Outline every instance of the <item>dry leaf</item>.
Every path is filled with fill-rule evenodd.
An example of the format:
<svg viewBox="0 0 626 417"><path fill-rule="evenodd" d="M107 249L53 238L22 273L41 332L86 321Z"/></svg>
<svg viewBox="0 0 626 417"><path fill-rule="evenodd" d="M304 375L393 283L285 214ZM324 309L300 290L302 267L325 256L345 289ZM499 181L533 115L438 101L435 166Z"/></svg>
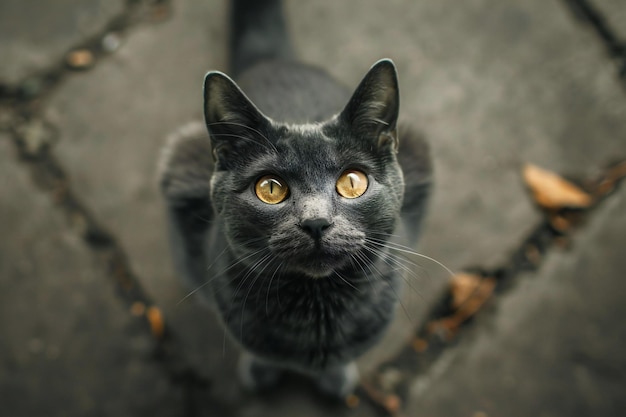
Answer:
<svg viewBox="0 0 626 417"><path fill-rule="evenodd" d="M159 308L152 306L146 310L146 317L150 323L152 334L158 339L162 338L164 334L165 326L163 316Z"/></svg>
<svg viewBox="0 0 626 417"><path fill-rule="evenodd" d="M90 51L86 49L78 49L68 53L66 57L66 61L68 65L72 68L77 69L86 69L92 66L95 62L95 58L94 54Z"/></svg>
<svg viewBox="0 0 626 417"><path fill-rule="evenodd" d="M396 413L400 410L401 406L401 401L399 397L397 395L393 394L388 394L390 395L387 395L384 401L384 405L387 410L392 414Z"/></svg>
<svg viewBox="0 0 626 417"><path fill-rule="evenodd" d="M457 316L453 315L440 319L431 321L427 325L427 330L429 334L436 334L443 340L449 341L452 340L458 330L458 329L465 319Z"/></svg>
<svg viewBox="0 0 626 417"><path fill-rule="evenodd" d="M543 169L531 164L526 164L523 169L523 177L525 182L532 192L534 198L538 205L547 209L553 210L557 210L565 208L586 208L592 205L593 201L592 197L577 186L550 171Z"/></svg>
<svg viewBox="0 0 626 417"><path fill-rule="evenodd" d="M133 316L137 316L138 317L143 316L146 310L146 306L143 302L137 301L131 305L130 311Z"/></svg>
<svg viewBox="0 0 626 417"><path fill-rule="evenodd" d="M474 315L484 304L489 299L495 288L496 282L494 278L484 278L477 275L464 273L458 273L453 276L450 285L450 289L452 297L451 307L455 310L453 314L438 320L433 321L428 324L428 329L430 333L436 333L441 331L445 331L448 337L451 337L462 323Z"/></svg>
<svg viewBox="0 0 626 417"><path fill-rule="evenodd" d="M554 229L560 232L565 232L572 228L572 223L567 217L557 214L549 216L550 223Z"/></svg>
<svg viewBox="0 0 626 417"><path fill-rule="evenodd" d="M427 350L428 346L428 342L424 339L420 338L414 338L412 342L411 341L411 345L416 352L421 353Z"/></svg>
<svg viewBox="0 0 626 417"><path fill-rule="evenodd" d="M345 400L346 405L350 408L355 408L359 405L360 401L359 397L358 396L354 394L351 394L347 396Z"/></svg>
<svg viewBox="0 0 626 417"><path fill-rule="evenodd" d="M399 416L400 414L402 404L400 399L397 395L393 394L384 393L375 387L371 384L361 380L361 386L369 399L384 409L389 415L394 416Z"/></svg>
<svg viewBox="0 0 626 417"><path fill-rule="evenodd" d="M541 261L541 253L537 247L531 244L530 244L525 247L525 255L527 260L533 265L538 266Z"/></svg>
<svg viewBox="0 0 626 417"><path fill-rule="evenodd" d="M482 278L474 275L464 274L457 274L455 275L457 283L455 287L460 287L459 282L462 280L466 281L463 285L467 286L467 283L471 281L475 286L467 298L461 298L461 294L453 295L453 300L457 300L457 305L453 304L454 307L458 309L455 315L460 315L468 318L475 314L480 308L491 296L496 286L496 280L493 278ZM464 291L468 291L468 288L464 288ZM455 284L453 284L453 292L454 290Z"/></svg>
<svg viewBox="0 0 626 417"><path fill-rule="evenodd" d="M601 179L595 188L594 193L597 197L602 197L611 192L614 188L618 181L625 177L626 177L626 160L609 169L607 173Z"/></svg>
<svg viewBox="0 0 626 417"><path fill-rule="evenodd" d="M461 273L457 273L452 278L450 284L450 289L452 297L452 306L455 310L468 300L480 285L482 281L482 277L473 274Z"/></svg>

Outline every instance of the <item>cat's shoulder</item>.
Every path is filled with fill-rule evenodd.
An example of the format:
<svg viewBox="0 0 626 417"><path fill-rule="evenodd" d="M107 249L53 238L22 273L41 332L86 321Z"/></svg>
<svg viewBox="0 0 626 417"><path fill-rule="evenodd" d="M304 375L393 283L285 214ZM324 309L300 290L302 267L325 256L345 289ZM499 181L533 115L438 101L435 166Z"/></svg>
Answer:
<svg viewBox="0 0 626 417"><path fill-rule="evenodd" d="M213 161L210 140L204 123L197 121L182 126L169 136L160 156L158 168L158 178L160 186L166 198L173 200L201 195L208 195L211 176L213 169Z"/></svg>

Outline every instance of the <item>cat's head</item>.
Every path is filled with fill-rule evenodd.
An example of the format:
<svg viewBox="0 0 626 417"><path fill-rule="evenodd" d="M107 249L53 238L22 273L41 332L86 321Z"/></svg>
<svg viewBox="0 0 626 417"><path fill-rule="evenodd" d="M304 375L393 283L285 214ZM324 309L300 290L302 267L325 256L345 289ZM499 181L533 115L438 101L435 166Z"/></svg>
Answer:
<svg viewBox="0 0 626 417"><path fill-rule="evenodd" d="M398 85L395 67L390 60L381 60L371 68L355 91L342 112L324 123L297 125L279 123L267 117L252 103L232 80L220 72L208 73L205 80L205 118L210 135L215 163L215 170L211 182L211 196L213 204L222 222L229 245L242 261L268 273L281 269L319 278L350 268L360 268L377 256L371 240L384 241L392 233L398 219L403 197L404 184L401 170L396 159L398 142L396 128L399 106Z"/></svg>

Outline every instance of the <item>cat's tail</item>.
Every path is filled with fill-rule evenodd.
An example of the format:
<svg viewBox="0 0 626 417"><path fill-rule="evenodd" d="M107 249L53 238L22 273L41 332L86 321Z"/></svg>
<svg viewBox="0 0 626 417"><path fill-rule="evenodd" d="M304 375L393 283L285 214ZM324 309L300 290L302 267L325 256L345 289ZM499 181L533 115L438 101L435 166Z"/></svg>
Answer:
<svg viewBox="0 0 626 417"><path fill-rule="evenodd" d="M233 0L231 9L230 60L230 71L236 77L241 74L244 70L261 61L277 59L292 59L293 55L283 12L281 0Z"/></svg>

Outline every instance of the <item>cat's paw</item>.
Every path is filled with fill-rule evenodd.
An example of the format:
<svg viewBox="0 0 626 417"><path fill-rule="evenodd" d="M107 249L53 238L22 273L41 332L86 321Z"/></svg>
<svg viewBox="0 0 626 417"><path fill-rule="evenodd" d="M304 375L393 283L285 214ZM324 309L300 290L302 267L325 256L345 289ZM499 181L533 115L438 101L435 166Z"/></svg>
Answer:
<svg viewBox="0 0 626 417"><path fill-rule="evenodd" d="M238 373L239 379L243 387L248 390L257 392L269 389L277 385L282 375L282 370L279 368L270 364L260 361L250 354L246 352L243 352L240 357L238 367Z"/></svg>
<svg viewBox="0 0 626 417"><path fill-rule="evenodd" d="M359 372L355 362L351 362L344 366L331 369L319 375L316 380L317 385L321 392L329 396L342 400L354 391L359 381Z"/></svg>

